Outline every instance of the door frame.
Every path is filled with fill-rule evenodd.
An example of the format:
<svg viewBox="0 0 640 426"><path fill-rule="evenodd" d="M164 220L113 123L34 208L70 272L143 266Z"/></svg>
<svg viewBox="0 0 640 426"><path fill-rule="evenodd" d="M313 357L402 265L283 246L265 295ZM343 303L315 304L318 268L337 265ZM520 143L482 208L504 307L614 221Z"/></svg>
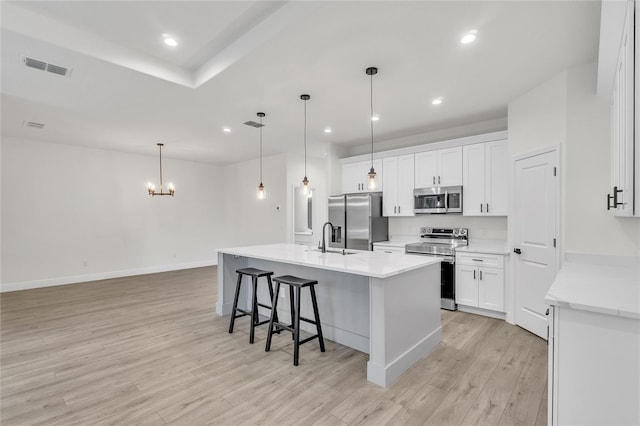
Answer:
<svg viewBox="0 0 640 426"><path fill-rule="evenodd" d="M516 155L511 158L511 187L509 191L511 198L509 205L509 230L508 234L509 242L508 248L509 252L509 270L508 277L510 284L506 287L505 302L506 313L505 320L511 324L516 324L515 312L516 310L516 293L517 289L516 280L516 257L512 252L515 242L515 219L516 175L516 165L517 161L543 154L555 152L557 164L557 179L555 180L556 198L556 210L555 214L556 218L556 275L561 266L563 249L562 226L562 206L561 202L563 174L561 144L556 145L551 145L528 151L524 153Z"/></svg>

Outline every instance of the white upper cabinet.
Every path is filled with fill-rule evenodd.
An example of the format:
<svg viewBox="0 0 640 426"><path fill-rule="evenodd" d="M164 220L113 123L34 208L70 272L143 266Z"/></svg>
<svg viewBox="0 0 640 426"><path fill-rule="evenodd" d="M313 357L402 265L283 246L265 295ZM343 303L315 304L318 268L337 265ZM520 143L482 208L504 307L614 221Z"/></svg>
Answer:
<svg viewBox="0 0 640 426"><path fill-rule="evenodd" d="M506 216L508 211L507 200L508 156L507 140L497 141L463 146L463 214L467 216Z"/></svg>
<svg viewBox="0 0 640 426"><path fill-rule="evenodd" d="M414 154L402 155L404 156L387 157L383 159L384 178L383 205L383 216L414 216L413 205L414 173Z"/></svg>
<svg viewBox="0 0 640 426"><path fill-rule="evenodd" d="M634 85L635 81L634 68L635 55L634 38L634 2L628 2L626 15L615 70L611 104L611 187L607 199L607 209L617 216L640 216L640 203L637 199L634 207L634 192L640 193L639 165L635 166L636 182L634 180L634 152L638 148L634 139L634 127L638 125L634 123Z"/></svg>
<svg viewBox="0 0 640 426"><path fill-rule="evenodd" d="M372 189L368 189L368 174L371 167L371 161L363 161L351 163L344 163L342 166L342 176L341 187L342 193L374 192L383 191L383 165L381 159L374 159L373 164L376 174L376 187Z"/></svg>
<svg viewBox="0 0 640 426"><path fill-rule="evenodd" d="M462 147L454 147L445 149L416 153L415 156L415 178L414 182L416 188L422 188L448 186L457 186L462 185Z"/></svg>

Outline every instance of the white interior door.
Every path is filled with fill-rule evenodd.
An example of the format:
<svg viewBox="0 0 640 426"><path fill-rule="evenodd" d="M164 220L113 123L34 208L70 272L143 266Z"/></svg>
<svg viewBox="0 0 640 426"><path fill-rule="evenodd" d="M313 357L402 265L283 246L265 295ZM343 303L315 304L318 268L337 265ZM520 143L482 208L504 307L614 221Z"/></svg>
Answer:
<svg viewBox="0 0 640 426"><path fill-rule="evenodd" d="M516 309L515 316L516 324L547 340L547 318L545 314L547 307L544 302L544 298L557 273L556 238L557 238L558 178L556 174L558 159L556 150L516 160L515 165L514 226L515 278Z"/></svg>

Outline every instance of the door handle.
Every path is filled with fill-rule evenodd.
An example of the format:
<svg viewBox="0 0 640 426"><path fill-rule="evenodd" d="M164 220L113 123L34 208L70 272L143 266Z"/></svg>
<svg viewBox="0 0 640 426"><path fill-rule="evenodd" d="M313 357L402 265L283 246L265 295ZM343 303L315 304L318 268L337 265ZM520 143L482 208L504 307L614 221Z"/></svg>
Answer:
<svg viewBox="0 0 640 426"><path fill-rule="evenodd" d="M513 252L519 255L520 254L522 253L520 248L514 248Z"/></svg>
<svg viewBox="0 0 640 426"><path fill-rule="evenodd" d="M473 271L474 275L474 281L476 278L476 270Z"/></svg>
<svg viewBox="0 0 640 426"><path fill-rule="evenodd" d="M445 211L448 211L448 191L445 191Z"/></svg>

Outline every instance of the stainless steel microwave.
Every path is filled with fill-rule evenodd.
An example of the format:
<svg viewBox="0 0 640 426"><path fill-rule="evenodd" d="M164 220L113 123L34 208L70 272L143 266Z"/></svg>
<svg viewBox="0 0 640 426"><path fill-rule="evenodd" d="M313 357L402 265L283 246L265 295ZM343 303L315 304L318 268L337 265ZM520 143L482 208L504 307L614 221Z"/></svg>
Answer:
<svg viewBox="0 0 640 426"><path fill-rule="evenodd" d="M462 213L463 200L462 197L462 186L453 186L449 187L418 188L414 189L414 212L417 214L437 214Z"/></svg>

